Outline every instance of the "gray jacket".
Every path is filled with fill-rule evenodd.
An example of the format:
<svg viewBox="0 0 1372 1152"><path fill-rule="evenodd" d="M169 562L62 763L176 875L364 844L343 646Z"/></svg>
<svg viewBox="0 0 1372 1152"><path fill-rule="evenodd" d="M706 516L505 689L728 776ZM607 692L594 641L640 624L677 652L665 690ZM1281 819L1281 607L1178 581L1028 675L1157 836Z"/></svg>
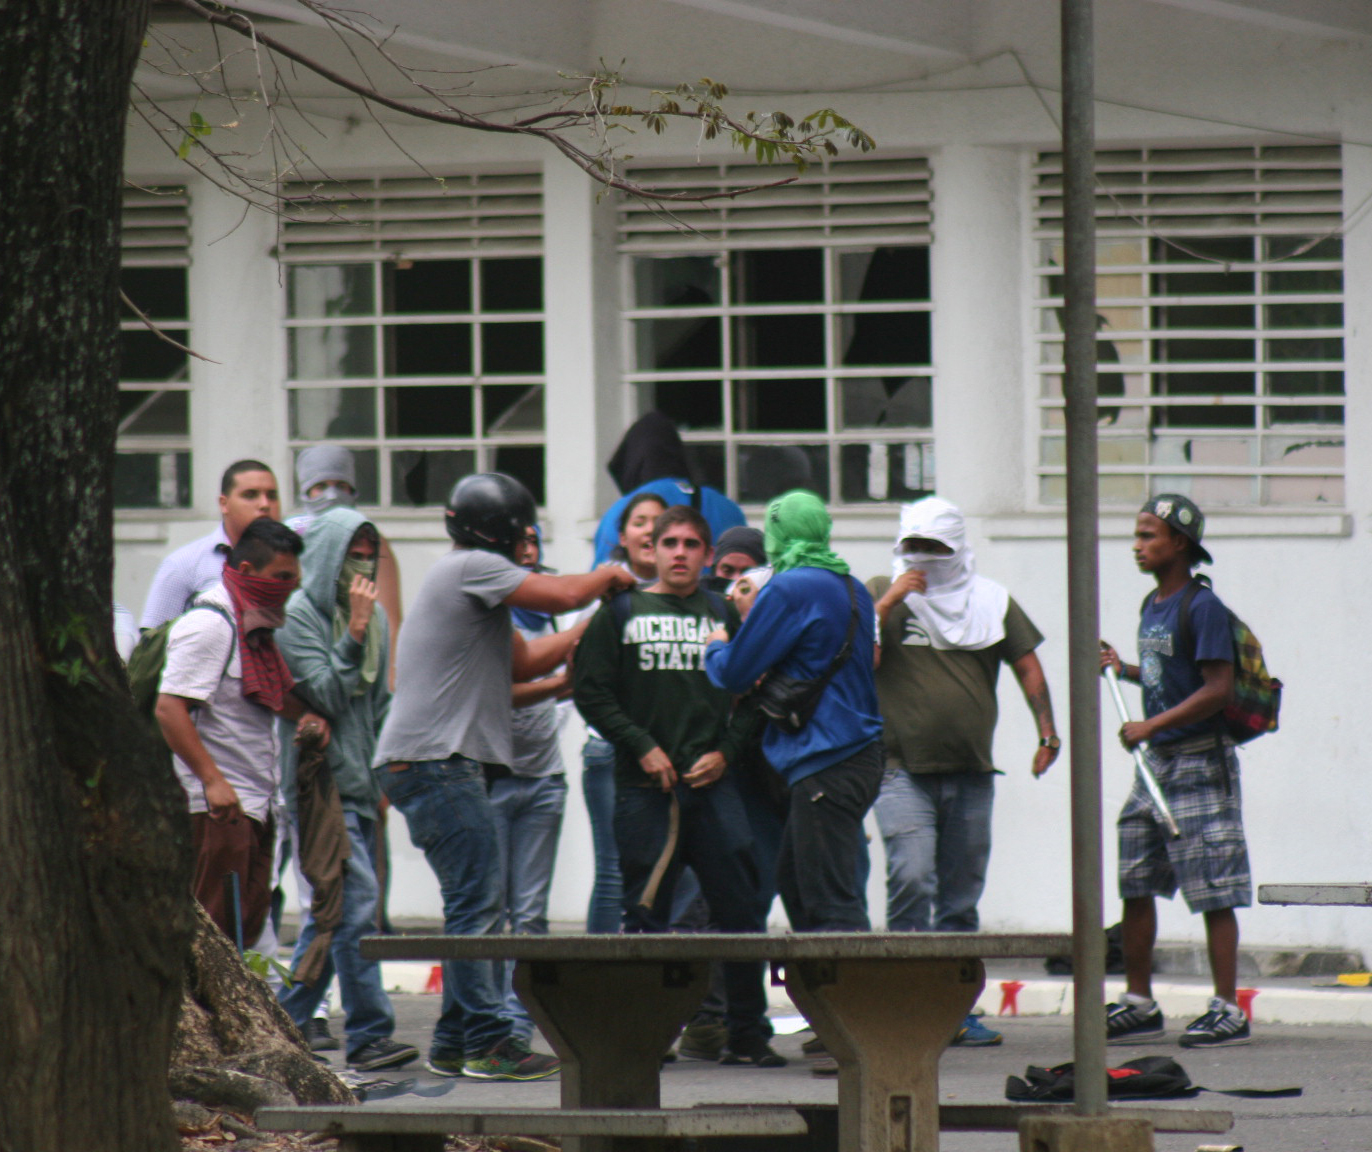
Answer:
<svg viewBox="0 0 1372 1152"><path fill-rule="evenodd" d="M296 680L295 692L329 720L333 734L326 753L344 808L375 820L381 791L370 768L378 735L389 709L391 695L388 683L389 626L380 603L374 611L381 624L381 659L375 684L357 696L364 647L346 631L334 642L335 587L351 540L366 518L351 508L337 507L319 516L311 523L302 560L302 584L288 602L286 624L275 632L276 642ZM282 722L282 787L288 807L294 808L296 751L293 741L294 725Z"/></svg>

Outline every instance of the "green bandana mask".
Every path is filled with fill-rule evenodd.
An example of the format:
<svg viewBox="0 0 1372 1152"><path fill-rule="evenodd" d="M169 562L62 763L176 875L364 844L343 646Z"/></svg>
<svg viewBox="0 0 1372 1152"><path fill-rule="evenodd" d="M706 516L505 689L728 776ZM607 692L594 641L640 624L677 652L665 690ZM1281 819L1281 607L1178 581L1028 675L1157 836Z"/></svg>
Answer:
<svg viewBox="0 0 1372 1152"><path fill-rule="evenodd" d="M336 610L334 616L334 635L335 643L347 631L351 612L350 589L355 577L361 576L371 581L376 579L377 563L374 557L369 559L346 557L341 566L336 588ZM353 695L364 694L376 680L380 666L381 648L381 634L380 619L374 612L368 624L364 639L364 652L359 683Z"/></svg>
<svg viewBox="0 0 1372 1152"><path fill-rule="evenodd" d="M816 567L844 575L849 573L849 565L836 555L829 546L831 521L822 499L810 492L798 489L776 498L768 506L765 523L765 544L767 555L777 574L796 567Z"/></svg>

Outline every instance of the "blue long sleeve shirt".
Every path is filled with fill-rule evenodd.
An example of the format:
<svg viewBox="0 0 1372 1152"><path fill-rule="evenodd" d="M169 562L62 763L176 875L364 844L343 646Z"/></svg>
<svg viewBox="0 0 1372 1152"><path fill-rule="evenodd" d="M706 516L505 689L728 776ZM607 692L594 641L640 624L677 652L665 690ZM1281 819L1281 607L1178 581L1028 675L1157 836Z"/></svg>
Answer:
<svg viewBox="0 0 1372 1152"><path fill-rule="evenodd" d="M845 639L852 610L844 578L826 570L806 567L788 570L772 578L759 595L742 627L732 641L710 643L705 656L706 673L716 685L736 694L746 693L764 673L774 668L784 675L806 679L821 677ZM854 636L852 655L829 683L810 722L798 734L788 734L770 722L766 727L762 751L789 785L844 760L880 737L882 726L874 681L873 658L875 626L873 601L860 582L854 581L859 617Z"/></svg>

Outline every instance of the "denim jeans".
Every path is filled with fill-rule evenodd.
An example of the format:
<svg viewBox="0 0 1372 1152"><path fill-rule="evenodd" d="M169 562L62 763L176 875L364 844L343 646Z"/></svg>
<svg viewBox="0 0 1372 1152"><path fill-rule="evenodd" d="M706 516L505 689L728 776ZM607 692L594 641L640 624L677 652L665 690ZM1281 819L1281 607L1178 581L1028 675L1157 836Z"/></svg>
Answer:
<svg viewBox="0 0 1372 1152"><path fill-rule="evenodd" d="M914 774L897 767L886 769L874 808L887 856L887 926L890 931L976 932L979 927L977 904L984 888L991 845L991 819L995 774L979 772Z"/></svg>
<svg viewBox="0 0 1372 1152"><path fill-rule="evenodd" d="M614 832L615 790L615 748L608 742L593 735L583 747L582 790L590 821L593 843L595 874L587 918L587 932L613 934L621 930L622 884L619 867L619 857Z"/></svg>
<svg viewBox="0 0 1372 1152"><path fill-rule="evenodd" d="M567 793L566 775L558 774L540 777L509 776L496 780L488 793L495 822L500 880L500 907L502 924L513 934L548 934L547 911L551 881ZM513 962L498 962L506 1016L513 1022L514 1034L527 1041L532 1036L534 1025L512 987Z"/></svg>
<svg viewBox="0 0 1372 1152"><path fill-rule="evenodd" d="M481 765L465 757L456 756L440 761L416 761L397 773L386 766L377 770L384 793L406 819L412 843L424 853L438 881L444 903L445 934L473 936L494 933L500 917L497 833ZM444 1054L482 1055L511 1033L511 1023L504 1015L493 961L444 961L442 1010L433 1033L432 1050Z"/></svg>
<svg viewBox="0 0 1372 1152"><path fill-rule="evenodd" d="M680 806L678 849L664 874L651 909L638 904L667 839L672 795L654 787L620 788L616 798L615 824L624 884L624 923L626 932L669 932L675 884L687 864L695 872L709 909L709 925L725 932L759 932L765 930L758 899L758 874L747 817L733 781L727 775L712 786L696 789L681 784L673 791ZM759 963L729 963L724 966L730 1048L742 1053L753 1052L772 1035L766 1016L765 966Z"/></svg>
<svg viewBox="0 0 1372 1152"><path fill-rule="evenodd" d="M357 945L362 936L374 933L379 888L373 864L376 822L345 809L344 818L351 849L344 876L342 918L334 932L331 950L322 976L311 986L298 981L278 992L280 1002L297 1026L304 1030L337 973L345 1016L346 1048L350 1057L371 1041L392 1036L395 1020L393 1008L383 987L379 961L362 959ZM291 964L299 961L317 934L316 924L307 909Z"/></svg>
<svg viewBox="0 0 1372 1152"><path fill-rule="evenodd" d="M878 792L882 776L881 742L875 741L846 759L796 782L791 789L791 802L778 861L778 885L792 928L796 931L866 931L870 929L864 894L858 882L866 846L863 820Z"/></svg>

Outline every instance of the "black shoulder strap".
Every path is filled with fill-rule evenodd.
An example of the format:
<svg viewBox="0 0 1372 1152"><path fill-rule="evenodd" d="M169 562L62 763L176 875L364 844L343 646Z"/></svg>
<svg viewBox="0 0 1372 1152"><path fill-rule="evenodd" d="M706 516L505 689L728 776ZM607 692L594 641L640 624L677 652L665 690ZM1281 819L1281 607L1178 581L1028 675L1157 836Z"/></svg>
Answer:
<svg viewBox="0 0 1372 1152"><path fill-rule="evenodd" d="M1194 662L1195 640L1190 617L1190 606L1198 592L1207 585L1202 578L1197 577L1192 579L1183 593L1178 612L1178 649Z"/></svg>
<svg viewBox="0 0 1372 1152"><path fill-rule="evenodd" d="M855 581L851 574L843 577L850 601L850 615L846 635L843 643L818 681L821 690L826 687L839 670L851 658L856 631L859 621L859 608L855 591Z"/></svg>

